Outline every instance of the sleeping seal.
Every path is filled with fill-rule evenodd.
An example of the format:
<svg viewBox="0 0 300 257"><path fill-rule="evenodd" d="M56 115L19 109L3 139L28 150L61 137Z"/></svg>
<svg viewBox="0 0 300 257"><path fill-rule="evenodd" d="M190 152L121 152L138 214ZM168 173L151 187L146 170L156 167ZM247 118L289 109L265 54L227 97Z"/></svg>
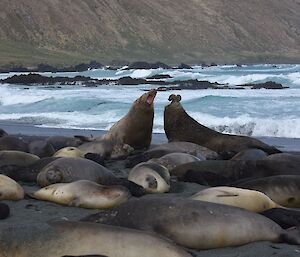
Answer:
<svg viewBox="0 0 300 257"><path fill-rule="evenodd" d="M12 225L10 226L2 227L0 233L0 257L39 257L85 256L92 255L105 255L111 257L141 257L141 252L143 257L193 257L185 251L185 250L166 240L156 235L136 230L99 224L92 224L80 222L62 221L55 221L43 224L36 223L17 226Z"/></svg>
<svg viewBox="0 0 300 257"><path fill-rule="evenodd" d="M259 214L231 206L175 197L153 197L130 200L114 209L100 212L82 219L83 221L96 222L117 226L121 226L131 228L149 231L153 231L170 239L178 244L189 248L200 249L208 249L241 245L256 241L261 241L284 242L292 244L300 244L300 240L299 233L294 235L293 231L285 231L278 225L271 220Z"/></svg>
<svg viewBox="0 0 300 257"><path fill-rule="evenodd" d="M130 171L128 176L128 180L133 182L143 187L147 193L161 193L168 192L170 189L170 176L169 172L167 168L159 164L150 162L145 162L147 163L141 163L137 165Z"/></svg>
<svg viewBox="0 0 300 257"><path fill-rule="evenodd" d="M129 191L125 187L119 186L106 186L100 185L94 182L85 180L81 180L70 183L63 183L53 184L49 186L43 188L39 190L32 194L32 197L36 199L49 201L64 205L78 207L96 209L112 208L122 203L127 201L130 196Z"/></svg>
<svg viewBox="0 0 300 257"><path fill-rule="evenodd" d="M254 212L262 212L268 209L281 207L277 203L273 202L269 197L259 191L243 189L234 187L228 187L222 186L224 187L213 187L202 190L189 198L196 200L205 201L215 203L223 204L237 207L245 209Z"/></svg>
<svg viewBox="0 0 300 257"><path fill-rule="evenodd" d="M20 200L24 198L24 191L23 189L17 182L10 178L4 175L0 174L0 200Z"/></svg>
<svg viewBox="0 0 300 257"><path fill-rule="evenodd" d="M268 145L256 139L245 136L240 136L224 134L218 132L208 128L200 124L187 114L180 103L181 97L180 95L170 95L169 100L171 103L165 107L164 114L164 127L166 135L169 141L183 141L192 142L208 148L222 155L230 157L245 149L257 148L263 150L269 154L280 153L280 151L274 147Z"/></svg>

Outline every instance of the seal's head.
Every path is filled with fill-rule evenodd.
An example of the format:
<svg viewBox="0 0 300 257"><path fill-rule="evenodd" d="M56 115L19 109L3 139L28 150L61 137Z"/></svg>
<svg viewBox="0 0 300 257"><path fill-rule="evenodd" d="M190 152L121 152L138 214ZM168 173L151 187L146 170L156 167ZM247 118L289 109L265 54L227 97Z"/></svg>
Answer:
<svg viewBox="0 0 300 257"><path fill-rule="evenodd" d="M181 95L177 95L173 94L169 96L168 100L172 102L170 103L176 102L180 102L182 98L181 99Z"/></svg>
<svg viewBox="0 0 300 257"><path fill-rule="evenodd" d="M37 178L37 182L40 186L44 187L50 185L50 184L61 183L63 179L63 173L60 169L60 168L55 166L50 163L44 168L42 170L38 175Z"/></svg>
<svg viewBox="0 0 300 257"><path fill-rule="evenodd" d="M142 104L144 107L149 108L149 107L151 108L153 107L153 103L156 95L157 94L157 90L153 89L148 92L144 94L134 102L137 103L140 105Z"/></svg>

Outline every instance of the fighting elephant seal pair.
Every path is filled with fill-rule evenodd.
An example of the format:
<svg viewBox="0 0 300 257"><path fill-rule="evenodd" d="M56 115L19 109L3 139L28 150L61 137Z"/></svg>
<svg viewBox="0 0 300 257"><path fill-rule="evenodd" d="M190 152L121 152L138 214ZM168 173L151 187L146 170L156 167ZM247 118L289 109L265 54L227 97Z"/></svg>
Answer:
<svg viewBox="0 0 300 257"><path fill-rule="evenodd" d="M0 235L0 257L29 257L36 256L51 257L74 256L103 255L111 257L140 257L142 253L142 257L165 257L169 256L176 257L192 257L185 250L166 240L155 235L136 230L98 224L92 224L80 222L59 221L42 224L29 224L17 227L12 227L1 228Z"/></svg>
<svg viewBox="0 0 300 257"><path fill-rule="evenodd" d="M183 141L192 142L208 148L220 154L231 156L245 149L254 148L260 149L269 154L280 153L280 151L274 147L268 145L256 139L244 136L239 136L219 133L200 124L186 113L186 112L180 103L181 97L180 95L171 95L169 98L170 104L165 107L164 116L164 127L166 135L169 141Z"/></svg>
<svg viewBox="0 0 300 257"><path fill-rule="evenodd" d="M83 219L85 221L94 222L143 230L155 232L168 238L178 244L189 248L200 249L208 249L232 246L237 246L256 241L261 241L284 242L292 244L300 244L300 239L299 234L295 234L291 231L285 231L278 225L271 220L261 215L238 208L225 205L187 199L177 198L142 198L129 201L109 211L103 211L97 214L91 215Z"/></svg>

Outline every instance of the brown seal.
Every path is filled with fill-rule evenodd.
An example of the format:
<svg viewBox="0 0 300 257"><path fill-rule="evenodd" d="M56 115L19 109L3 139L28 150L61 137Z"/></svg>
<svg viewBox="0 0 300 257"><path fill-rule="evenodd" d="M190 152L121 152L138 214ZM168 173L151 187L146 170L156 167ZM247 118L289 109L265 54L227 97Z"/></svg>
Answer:
<svg viewBox="0 0 300 257"><path fill-rule="evenodd" d="M235 154L245 149L257 148L262 150L269 154L280 153L280 151L274 147L268 145L256 139L245 136L239 136L235 135L223 134L208 128L200 124L186 113L186 112L180 103L181 97L180 95L170 95L169 98L170 104L165 107L164 116L164 127L166 135L169 141L183 141L192 142L204 146L221 154L225 154L231 157Z"/></svg>
<svg viewBox="0 0 300 257"><path fill-rule="evenodd" d="M157 91L155 90L151 90L140 97L134 102L131 108L127 114L120 120L112 126L106 135L105 135L100 139L110 140L119 144L127 144L135 149L139 149L148 148L150 145L152 137L153 122L154 116L154 108L153 104Z"/></svg>

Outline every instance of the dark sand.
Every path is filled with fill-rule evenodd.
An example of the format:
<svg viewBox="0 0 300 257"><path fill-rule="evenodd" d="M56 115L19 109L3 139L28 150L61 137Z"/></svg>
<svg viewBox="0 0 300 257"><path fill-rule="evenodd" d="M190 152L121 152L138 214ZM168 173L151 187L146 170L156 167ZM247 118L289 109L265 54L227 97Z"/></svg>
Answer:
<svg viewBox="0 0 300 257"><path fill-rule="evenodd" d="M0 220L0 229L6 227L13 227L17 229L19 224L39 224L41 227L47 220L59 219L78 220L88 215L99 212L97 210L93 210L80 208L66 207L49 202L38 201L29 198L19 201L3 201L9 205L11 212L10 216L4 220ZM300 256L300 246L296 246L269 242L257 242L238 247L231 247L219 249L198 251L191 251L197 257L211 256L220 257L218 256L231 257L245 257L260 256L264 257L275 256L287 257L292 256ZM102 135L104 131L77 130L69 129L59 129L39 128L29 125L14 124L7 122L0 124L0 128L2 128L10 134L20 134L25 138L32 137L43 138L47 136L60 135L68 136L79 135L92 135L97 136ZM300 152L300 139L280 138L259 138L263 141L269 144L274 145L283 151ZM160 195L161 198L171 194L182 196L188 196L200 190L204 187L197 184L173 181L171 187L171 193ZM124 169L124 161L108 162L107 166L117 175L122 177L127 175L128 169ZM152 143L157 144L168 141L164 134L154 134ZM27 193L37 190L40 187L23 183L22 185ZM145 197L153 197L151 194Z"/></svg>

